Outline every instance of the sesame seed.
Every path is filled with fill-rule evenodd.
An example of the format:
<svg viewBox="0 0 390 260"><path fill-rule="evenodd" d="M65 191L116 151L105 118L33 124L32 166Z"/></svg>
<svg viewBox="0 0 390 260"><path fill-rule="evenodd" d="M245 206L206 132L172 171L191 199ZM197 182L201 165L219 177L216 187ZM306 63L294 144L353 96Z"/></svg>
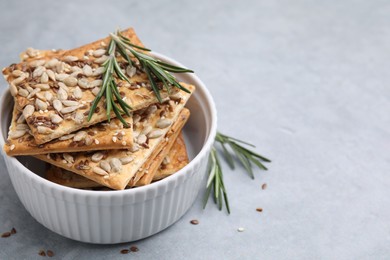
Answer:
<svg viewBox="0 0 390 260"><path fill-rule="evenodd" d="M13 143L10 147L10 149L11 151L15 149L15 145Z"/></svg>
<svg viewBox="0 0 390 260"><path fill-rule="evenodd" d="M98 139L94 139L95 144L99 145L98 144L100 143Z"/></svg>
<svg viewBox="0 0 390 260"><path fill-rule="evenodd" d="M117 137L113 136L115 137L112 137L112 140L115 144L117 141Z"/></svg>
<svg viewBox="0 0 390 260"><path fill-rule="evenodd" d="M256 211L261 212L264 210L261 208L256 208Z"/></svg>
<svg viewBox="0 0 390 260"><path fill-rule="evenodd" d="M244 232L245 229L242 227L240 227L236 230L239 232Z"/></svg>
<svg viewBox="0 0 390 260"><path fill-rule="evenodd" d="M267 184L265 183L261 186L262 190L265 190L267 188Z"/></svg>

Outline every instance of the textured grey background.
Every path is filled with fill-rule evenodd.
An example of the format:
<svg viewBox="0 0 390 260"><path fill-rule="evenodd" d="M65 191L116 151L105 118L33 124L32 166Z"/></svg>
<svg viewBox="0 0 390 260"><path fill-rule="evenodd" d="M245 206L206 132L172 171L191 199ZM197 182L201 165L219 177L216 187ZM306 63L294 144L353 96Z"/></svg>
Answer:
<svg viewBox="0 0 390 260"><path fill-rule="evenodd" d="M0 240L0 259L41 258L36 254L41 248L53 250L58 258L69 259L93 258L100 259L127 257L149 259L390 259L390 114L390 30L390 1L303 1L280 0L242 1L103 1L0 1L0 67L16 62L18 53L30 46L42 49L75 47L104 36L117 27L134 26L147 47L172 57L195 70L204 81L214 96L219 113L219 129L229 134L249 140L258 145L258 151L273 159L269 172L256 172L256 180L249 179L240 168L234 172L225 167L225 178L232 209L231 215L218 211L211 202L204 212L201 207L201 195L189 212L179 221L167 230L152 237L134 243L109 246L88 245L63 238L42 227L23 208L12 187L2 157L0 161L0 233L15 227L19 233L9 238ZM122 256L118 251L131 245L137 245L141 251L135 254ZM199 219L200 226L189 225L189 219ZM255 212L255 207L264 207L264 213ZM268 184L266 191L259 188L263 182ZM237 227L245 227L245 232L237 233ZM3 79L0 88L6 88Z"/></svg>

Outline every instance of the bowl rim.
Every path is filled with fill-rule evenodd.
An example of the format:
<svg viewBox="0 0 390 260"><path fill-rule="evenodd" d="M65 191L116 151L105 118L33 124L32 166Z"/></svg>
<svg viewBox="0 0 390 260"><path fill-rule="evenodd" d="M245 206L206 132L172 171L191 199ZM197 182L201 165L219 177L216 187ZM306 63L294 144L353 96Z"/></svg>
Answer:
<svg viewBox="0 0 390 260"><path fill-rule="evenodd" d="M215 104L211 94L201 79L194 73L188 75L196 84L196 89L201 89L205 94L204 96L205 100L209 106L211 118L210 130L206 140L201 149L191 161L184 167L174 174L156 182L147 185L129 189L104 191L86 190L69 187L52 182L44 178L27 168L14 157L6 155L3 149L6 138L0 129L0 142L1 146L0 148L5 156L4 160L8 160L17 166L26 175L39 184L60 192L72 193L72 194L92 196L103 197L107 197L115 195L135 195L141 193L147 193L148 191L157 189L160 187L164 187L167 182L175 182L191 167L199 163L200 161L210 149L209 148L213 145L217 130L217 113ZM151 52L152 55L157 58L178 66L184 67L182 64L175 60L157 52ZM0 99L0 104L3 104L9 98L10 94L9 89L7 88L2 93ZM4 111L0 111L0 124L2 121Z"/></svg>

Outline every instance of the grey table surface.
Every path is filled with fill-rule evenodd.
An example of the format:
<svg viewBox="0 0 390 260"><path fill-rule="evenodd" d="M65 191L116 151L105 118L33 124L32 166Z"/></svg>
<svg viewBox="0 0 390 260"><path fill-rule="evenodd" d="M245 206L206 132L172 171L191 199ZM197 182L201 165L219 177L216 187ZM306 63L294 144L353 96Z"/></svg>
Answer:
<svg viewBox="0 0 390 260"><path fill-rule="evenodd" d="M201 194L185 216L165 231L146 239L132 243L106 246L85 244L64 238L48 230L35 221L23 207L13 189L2 157L0 161L0 233L15 227L18 233L8 238L0 238L0 259L27 259L42 258L37 254L40 249L52 249L58 258L67 259L106 258L172 259L390 259L390 253L390 86L390 3L386 1L314 1L296 0L224 1L20 1L1 1L0 6L0 66L4 67L18 60L18 53L30 46L41 49L72 48L105 36L117 27L134 27L145 44L154 50L174 58L191 68L203 79L214 97L219 113L219 130L257 144L257 150L273 160L269 171L256 171L256 180L251 180L240 167L232 172L224 163L225 179L232 210L231 215L218 211L212 203L203 211ZM140 252L122 256L118 251L131 245L139 246ZM189 224L190 219L198 219L201 223L196 226ZM1 80L1 89L6 89L6 82ZM263 183L269 184L265 191L260 188ZM237 227L245 227L245 232L237 232ZM265 209L262 213L254 211L258 207Z"/></svg>

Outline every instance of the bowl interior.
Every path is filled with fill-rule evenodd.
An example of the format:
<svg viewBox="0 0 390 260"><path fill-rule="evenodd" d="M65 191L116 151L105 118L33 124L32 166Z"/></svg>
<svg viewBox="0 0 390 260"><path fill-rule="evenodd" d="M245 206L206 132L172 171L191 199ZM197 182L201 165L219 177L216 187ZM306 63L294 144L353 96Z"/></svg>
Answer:
<svg viewBox="0 0 390 260"><path fill-rule="evenodd" d="M179 80L196 86L197 88L191 97L186 106L191 111L191 115L183 130L184 137L186 142L187 150L190 160L194 159L201 150L215 127L216 120L212 101L208 95L207 91L200 80L194 75L188 74L176 75ZM0 143L4 144L5 143L12 115L13 99L8 91L4 93L3 101L1 105L1 131L2 137ZM36 174L42 177L48 164L30 156L20 156L16 158L22 165ZM162 60L167 60L173 63L177 63L163 56L156 55Z"/></svg>

